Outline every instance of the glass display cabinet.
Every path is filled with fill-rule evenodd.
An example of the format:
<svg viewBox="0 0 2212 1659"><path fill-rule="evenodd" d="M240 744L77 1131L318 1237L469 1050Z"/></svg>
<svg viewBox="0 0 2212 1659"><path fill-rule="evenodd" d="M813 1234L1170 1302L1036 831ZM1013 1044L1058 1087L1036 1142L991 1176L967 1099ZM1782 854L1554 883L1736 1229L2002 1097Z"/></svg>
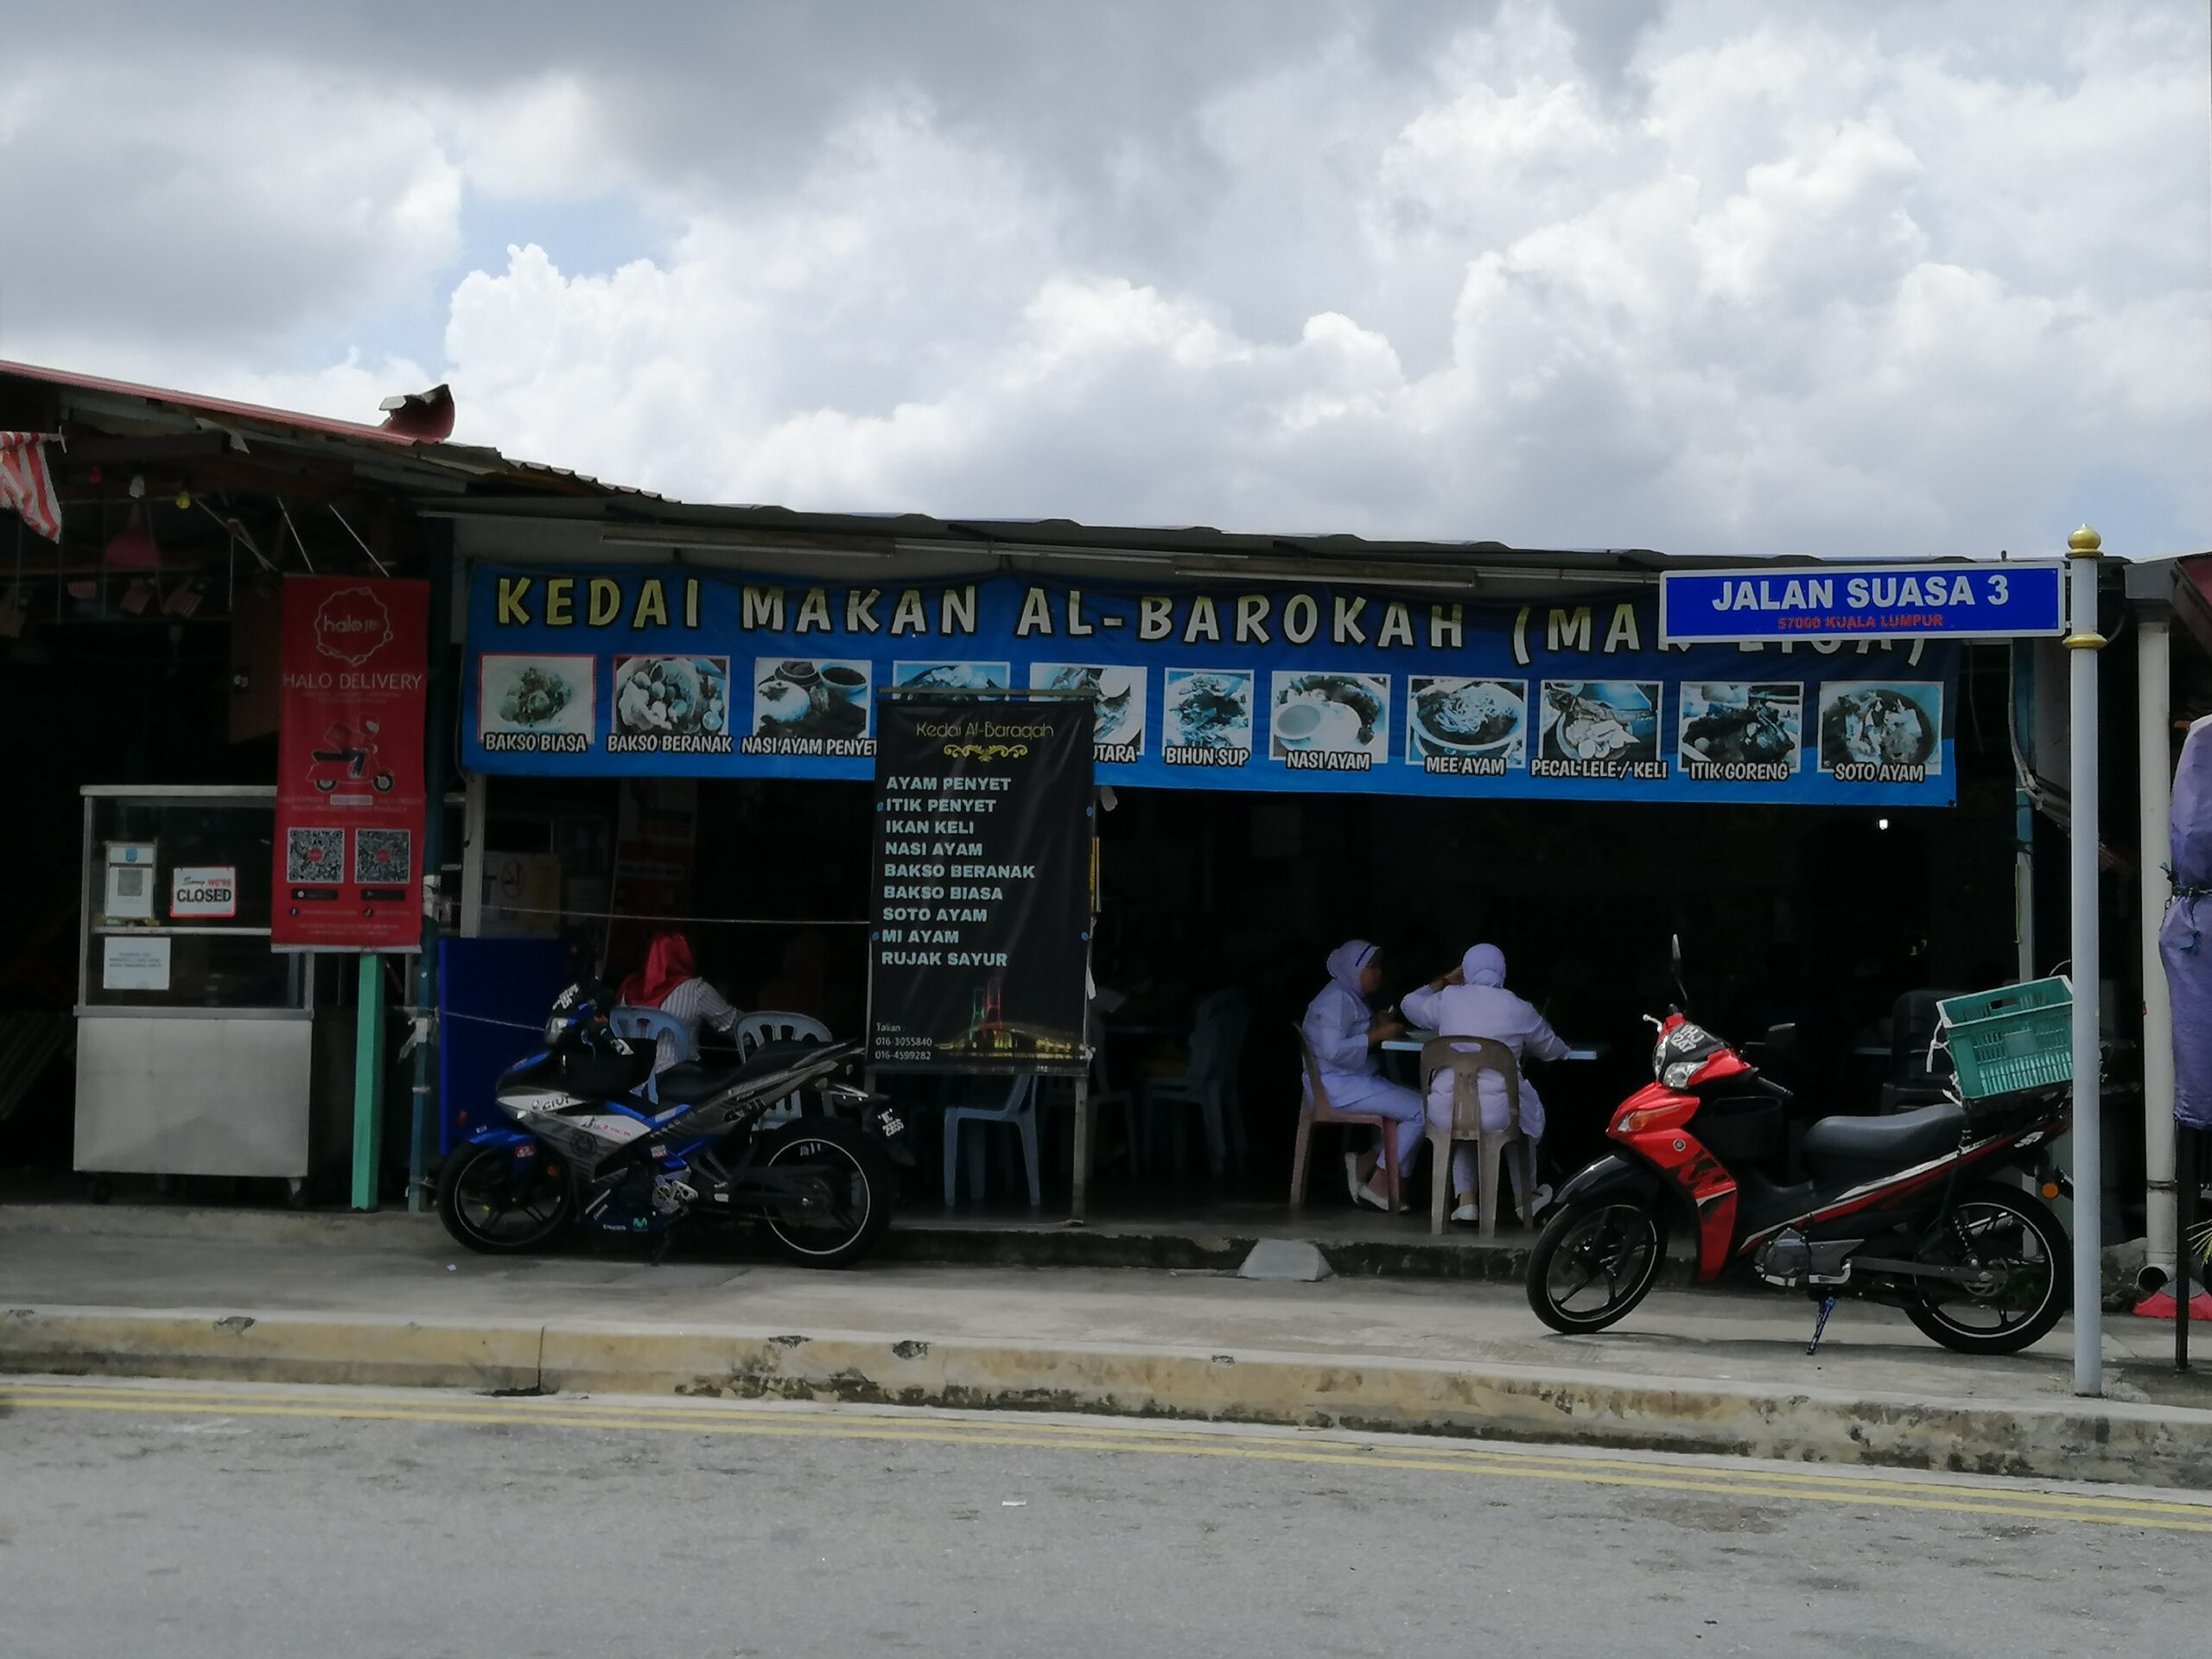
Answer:
<svg viewBox="0 0 2212 1659"><path fill-rule="evenodd" d="M74 1166L82 1173L285 1178L297 1194L308 1170L315 1041L314 957L270 948L274 789L264 786L85 787Z"/></svg>

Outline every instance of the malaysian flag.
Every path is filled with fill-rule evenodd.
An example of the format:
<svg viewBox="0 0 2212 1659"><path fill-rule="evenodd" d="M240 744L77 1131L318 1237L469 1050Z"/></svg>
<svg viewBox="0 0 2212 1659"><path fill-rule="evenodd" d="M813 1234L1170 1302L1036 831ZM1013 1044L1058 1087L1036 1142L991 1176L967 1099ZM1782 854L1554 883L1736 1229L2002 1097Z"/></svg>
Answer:
<svg viewBox="0 0 2212 1659"><path fill-rule="evenodd" d="M0 505L15 509L31 530L59 543L62 538L60 506L43 449L44 442L58 440L58 435L17 431L0 431Z"/></svg>

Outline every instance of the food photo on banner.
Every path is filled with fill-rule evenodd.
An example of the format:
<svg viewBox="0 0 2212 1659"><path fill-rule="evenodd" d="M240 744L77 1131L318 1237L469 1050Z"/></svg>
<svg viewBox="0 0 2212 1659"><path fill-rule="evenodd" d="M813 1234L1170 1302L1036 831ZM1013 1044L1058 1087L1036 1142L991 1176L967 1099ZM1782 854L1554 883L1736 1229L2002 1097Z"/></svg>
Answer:
<svg viewBox="0 0 2212 1659"><path fill-rule="evenodd" d="M732 744L728 658L672 655L617 657L613 662L613 715L607 741L611 753L728 753Z"/></svg>
<svg viewBox="0 0 2212 1659"><path fill-rule="evenodd" d="M1803 686L1796 682L1691 682L1682 683L1680 699L1678 764L1687 776L1782 781L1796 776L1802 754Z"/></svg>
<svg viewBox="0 0 2212 1659"><path fill-rule="evenodd" d="M1145 588L1007 575L908 584L811 583L801 577L648 568L569 572L482 566L472 572L464 717L466 763L474 770L539 776L872 778L884 712L901 694L925 690L1081 692L1094 704L1096 781L1122 786L1489 798L1936 806L1953 803L1953 707L1962 647L1943 640L1813 638L1662 646L1650 588L1528 605L1475 603L1323 583Z"/></svg>
<svg viewBox="0 0 2212 1659"><path fill-rule="evenodd" d="M281 689L271 940L274 948L407 951L419 947L422 922L422 852L428 812L423 753L430 588L422 582L291 576L283 582ZM556 696L546 677L503 672L492 713L537 714ZM541 722L588 717L591 698L564 677L572 695L543 715ZM571 658L566 674L588 688L593 658Z"/></svg>
<svg viewBox="0 0 2212 1659"><path fill-rule="evenodd" d="M1095 705L1088 696L1017 701L899 696L887 701L878 717L869 1033L869 1063L887 1071L1082 1071L1085 1054Z"/></svg>

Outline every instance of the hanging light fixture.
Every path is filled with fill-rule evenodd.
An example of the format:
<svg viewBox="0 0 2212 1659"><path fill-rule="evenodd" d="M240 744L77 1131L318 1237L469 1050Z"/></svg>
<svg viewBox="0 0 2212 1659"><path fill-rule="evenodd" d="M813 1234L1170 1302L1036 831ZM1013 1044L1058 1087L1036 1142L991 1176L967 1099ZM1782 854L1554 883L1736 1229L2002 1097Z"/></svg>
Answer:
<svg viewBox="0 0 2212 1659"><path fill-rule="evenodd" d="M143 505L134 501L124 527L108 541L103 553L103 564L116 569L143 569L159 567L161 552L147 524Z"/></svg>

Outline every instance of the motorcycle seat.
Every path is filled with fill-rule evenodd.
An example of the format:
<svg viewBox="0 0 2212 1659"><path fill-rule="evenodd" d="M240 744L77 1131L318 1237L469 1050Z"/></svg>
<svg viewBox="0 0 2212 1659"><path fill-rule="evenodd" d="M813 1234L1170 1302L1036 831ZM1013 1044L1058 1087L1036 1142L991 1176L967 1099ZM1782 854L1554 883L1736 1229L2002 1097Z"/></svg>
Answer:
<svg viewBox="0 0 2212 1659"><path fill-rule="evenodd" d="M659 1073L656 1081L656 1094L662 1107L696 1104L734 1086L792 1066L821 1052L820 1044L793 1042L765 1044L737 1066L696 1062L682 1062Z"/></svg>
<svg viewBox="0 0 2212 1659"><path fill-rule="evenodd" d="M1835 1162L1859 1165L1882 1165L1902 1168L1942 1155L1959 1147L1967 1117L1961 1107L1948 1102L1880 1116L1829 1116L1815 1122L1805 1133L1802 1150L1809 1163Z"/></svg>

